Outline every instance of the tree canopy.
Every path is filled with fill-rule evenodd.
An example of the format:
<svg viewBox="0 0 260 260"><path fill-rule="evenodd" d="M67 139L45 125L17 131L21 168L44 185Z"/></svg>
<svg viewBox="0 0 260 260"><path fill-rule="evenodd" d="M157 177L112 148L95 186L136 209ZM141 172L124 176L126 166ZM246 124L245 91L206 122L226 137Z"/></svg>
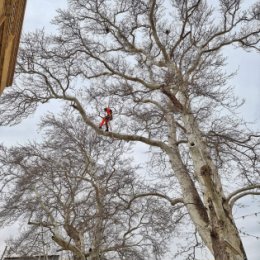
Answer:
<svg viewBox="0 0 260 260"><path fill-rule="evenodd" d="M148 189L137 176L136 172L139 168L133 166L128 155L129 145L125 145L120 140L110 143L99 137L80 120L63 115L61 119L51 115L47 116L42 122L45 138L42 143L33 143L18 147L6 148L1 146L0 154L2 203L0 217L1 225L9 224L16 220L27 222L28 226L18 238L9 243L11 247L9 251L22 254L43 254L55 250L61 251L65 250L71 252L77 258L91 256L93 260L100 255L108 259L112 258L121 259L128 257L132 259L154 259L164 253L167 247L165 240L172 236L176 220L180 221L186 215L176 208L168 206L169 202L162 193L158 193L150 187L150 196L147 195Z"/></svg>
<svg viewBox="0 0 260 260"><path fill-rule="evenodd" d="M225 73L225 58L222 50L229 45L258 53L260 37L259 3L255 2L250 7L245 7L240 0L219 0L215 8L207 0L159 0L131 0L70 0L68 9L59 11L53 22L58 26L58 33L50 36L43 30L25 35L22 40L19 55L16 86L7 91L0 102L1 124L5 125L18 123L36 110L38 104L44 104L54 99L63 101L73 109L84 123L109 142L127 141L144 143L149 147L152 154L150 164L162 180L166 176L177 182L174 186L170 180L167 189L172 206L183 205L202 241L214 256L216 260L243 260L247 258L233 217L232 208L239 199L250 194L259 194L260 183L259 176L259 132L251 130L245 122L238 117L236 112L241 104L228 84L228 80L234 75ZM113 131L104 132L98 128L100 112L108 105L114 110Z"/></svg>

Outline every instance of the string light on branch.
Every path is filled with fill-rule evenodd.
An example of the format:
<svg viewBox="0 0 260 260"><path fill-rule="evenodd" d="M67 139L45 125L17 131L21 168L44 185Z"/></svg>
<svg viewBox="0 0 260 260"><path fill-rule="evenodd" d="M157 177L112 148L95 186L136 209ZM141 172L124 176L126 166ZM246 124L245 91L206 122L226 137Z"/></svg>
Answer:
<svg viewBox="0 0 260 260"><path fill-rule="evenodd" d="M239 232L243 235L248 237L252 237L258 240L260 239L260 237L258 236L253 235L242 231L240 229Z"/></svg>
<svg viewBox="0 0 260 260"><path fill-rule="evenodd" d="M248 217L255 216L257 217L259 213L260 216L260 212L256 212L254 213L245 215L234 218L235 219L244 219Z"/></svg>

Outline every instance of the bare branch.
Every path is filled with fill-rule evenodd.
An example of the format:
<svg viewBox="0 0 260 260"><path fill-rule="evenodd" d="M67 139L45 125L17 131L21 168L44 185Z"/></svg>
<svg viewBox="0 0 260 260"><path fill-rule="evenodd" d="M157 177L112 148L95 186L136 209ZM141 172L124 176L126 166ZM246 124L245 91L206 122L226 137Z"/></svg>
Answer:
<svg viewBox="0 0 260 260"><path fill-rule="evenodd" d="M172 199L169 197L167 195L156 192L147 192L149 193L138 194L136 195L132 198L131 199L128 203L128 206L127 207L129 208L133 202L137 199L145 197L149 197L152 196L161 198L166 200L172 205L170 206L174 206L179 203L185 204L184 203L184 202L182 198Z"/></svg>
<svg viewBox="0 0 260 260"><path fill-rule="evenodd" d="M254 190L260 189L260 184L256 184L241 188L233 192L227 197L227 201L228 201L231 207L232 208L237 200L238 200L246 196L251 195L260 195L260 191L253 191ZM252 191L250 191L251 189Z"/></svg>
<svg viewBox="0 0 260 260"><path fill-rule="evenodd" d="M169 59L169 57L167 53L165 48L161 42L158 36L155 21L155 16L156 0L152 0L151 3L150 11L149 16L150 25L151 25L152 34L154 38L157 45L162 52L166 63L168 63Z"/></svg>

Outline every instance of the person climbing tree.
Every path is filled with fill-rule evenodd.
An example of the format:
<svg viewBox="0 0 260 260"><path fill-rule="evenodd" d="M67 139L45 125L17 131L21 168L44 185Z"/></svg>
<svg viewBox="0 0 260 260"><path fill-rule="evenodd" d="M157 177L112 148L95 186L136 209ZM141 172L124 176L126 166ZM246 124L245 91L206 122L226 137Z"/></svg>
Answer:
<svg viewBox="0 0 260 260"><path fill-rule="evenodd" d="M105 123L106 129L105 131L109 131L109 127L108 125L109 121L111 121L113 119L112 114L112 110L108 107L106 108L104 108L105 113L106 111L106 116L102 118L102 120L99 126L99 128L103 128L102 127Z"/></svg>

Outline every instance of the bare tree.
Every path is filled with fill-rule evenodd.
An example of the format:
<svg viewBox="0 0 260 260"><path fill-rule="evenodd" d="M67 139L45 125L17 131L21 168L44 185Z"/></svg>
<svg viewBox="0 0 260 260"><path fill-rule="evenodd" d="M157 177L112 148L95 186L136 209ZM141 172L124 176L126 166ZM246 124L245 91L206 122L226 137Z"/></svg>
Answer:
<svg viewBox="0 0 260 260"><path fill-rule="evenodd" d="M69 0L69 10L59 10L54 22L59 26L59 33L54 36L47 36L41 31L27 35L23 38L17 70L19 77L16 87L5 93L0 105L1 124L15 124L34 111L39 103L45 103L52 99L68 101L81 116L82 120L99 134L111 139L141 142L151 147L158 155L159 163L171 166L168 174L177 179L182 195L172 203L184 203L194 226L205 244L217 260L245 260L246 256L239 234L233 219L232 208L237 200L250 194L259 194L260 183L259 176L259 133L253 132L237 117L235 113L240 104L227 84L232 75L228 75L224 72L225 60L221 51L227 46L234 46L259 52L259 2L244 10L241 0L218 0L218 7L214 9L204 0L157 0L117 0ZM99 129L97 119L102 107L108 103L115 111L113 132L105 133ZM230 188L224 190L223 183ZM234 185L234 178L238 184Z"/></svg>
<svg viewBox="0 0 260 260"><path fill-rule="evenodd" d="M4 225L18 220L27 221L29 225L16 240L10 241L11 253L14 251L23 255L30 254L43 254L55 249L68 251L74 255L74 259L89 259L93 260L108 259L156 259L165 253L167 246L167 239L175 229L174 218L162 218L162 214L166 216L172 216L177 209L168 206L169 202L162 194L158 203L158 196L135 198L140 189L135 180L135 172L137 168L132 166L131 158L127 158L127 151L130 146L118 141L112 143L99 137L81 121L68 117L68 113L64 113L62 117L66 119L57 119L51 114L43 120L42 126L45 130L45 140L40 144L33 144L7 149L1 145L0 156L1 191L0 224ZM175 218L184 215L179 211Z"/></svg>

